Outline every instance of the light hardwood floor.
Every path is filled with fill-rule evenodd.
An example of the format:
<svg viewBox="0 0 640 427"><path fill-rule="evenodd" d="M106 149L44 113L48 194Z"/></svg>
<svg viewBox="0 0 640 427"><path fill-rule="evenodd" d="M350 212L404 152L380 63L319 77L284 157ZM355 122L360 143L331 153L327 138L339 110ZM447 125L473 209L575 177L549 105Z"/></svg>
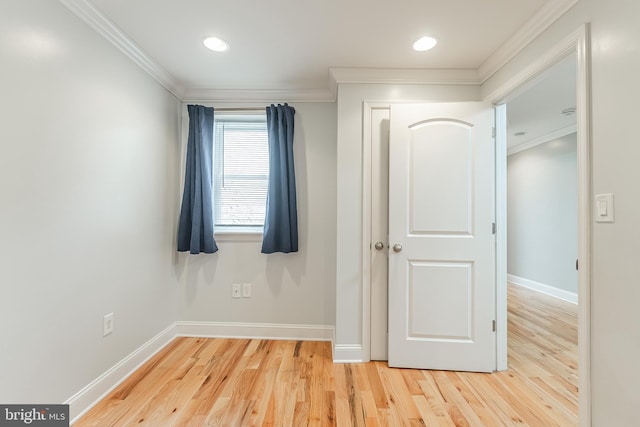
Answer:
<svg viewBox="0 0 640 427"><path fill-rule="evenodd" d="M76 426L255 426L464 426L576 426L578 409L577 370L577 306L509 285L509 371L490 374L391 369L383 361L360 364L332 364L330 343L320 342L177 338L83 417Z"/></svg>

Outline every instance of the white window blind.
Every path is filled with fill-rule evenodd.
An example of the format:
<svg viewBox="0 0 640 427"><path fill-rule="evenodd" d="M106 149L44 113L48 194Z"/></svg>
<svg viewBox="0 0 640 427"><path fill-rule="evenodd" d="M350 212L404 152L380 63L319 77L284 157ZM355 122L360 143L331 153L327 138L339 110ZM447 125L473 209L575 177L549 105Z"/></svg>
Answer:
<svg viewBox="0 0 640 427"><path fill-rule="evenodd" d="M214 222L216 226L264 226L269 169L266 117L264 114L258 115L232 115L216 115L214 122L214 169L213 173L214 189Z"/></svg>

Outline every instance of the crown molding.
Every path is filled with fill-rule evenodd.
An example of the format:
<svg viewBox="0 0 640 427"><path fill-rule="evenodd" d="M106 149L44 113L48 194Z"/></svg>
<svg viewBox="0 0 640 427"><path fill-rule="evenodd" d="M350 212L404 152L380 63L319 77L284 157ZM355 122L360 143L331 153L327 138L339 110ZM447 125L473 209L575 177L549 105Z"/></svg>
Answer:
<svg viewBox="0 0 640 427"><path fill-rule="evenodd" d="M512 155L526 150L542 144L547 143L571 134L577 132L577 124L573 124L556 130L527 142L525 142L507 149L507 157Z"/></svg>
<svg viewBox="0 0 640 427"><path fill-rule="evenodd" d="M182 102L260 102L264 103L283 102L335 102L336 98L336 94L335 90L326 89L308 90L251 90L247 89L235 90L203 89L187 89L183 95Z"/></svg>
<svg viewBox="0 0 640 427"><path fill-rule="evenodd" d="M175 96L179 99L182 99L184 89L172 75L148 55L132 40L98 9L88 0L57 0L64 6L81 19L102 36L123 52L135 63L139 66L153 78Z"/></svg>
<svg viewBox="0 0 640 427"><path fill-rule="evenodd" d="M553 0L547 2L544 6L511 37L482 63L477 71L478 76L480 83L484 83L488 79L514 57L572 7L580 0Z"/></svg>
<svg viewBox="0 0 640 427"><path fill-rule="evenodd" d="M339 84L351 83L362 84L443 84L476 85L480 84L476 70L466 69L377 69L355 68L330 68L329 70L332 82Z"/></svg>

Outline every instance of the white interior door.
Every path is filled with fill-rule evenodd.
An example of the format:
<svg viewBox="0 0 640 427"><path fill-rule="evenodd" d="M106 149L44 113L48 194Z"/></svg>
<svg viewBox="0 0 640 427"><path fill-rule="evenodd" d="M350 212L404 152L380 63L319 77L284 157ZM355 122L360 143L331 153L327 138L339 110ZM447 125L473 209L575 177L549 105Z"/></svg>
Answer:
<svg viewBox="0 0 640 427"><path fill-rule="evenodd" d="M493 108L485 103L448 103L444 104L412 104L392 105L390 117L389 205L389 365L395 367L489 372L495 370L495 239L493 225L495 218L495 161L492 131L494 121Z"/></svg>

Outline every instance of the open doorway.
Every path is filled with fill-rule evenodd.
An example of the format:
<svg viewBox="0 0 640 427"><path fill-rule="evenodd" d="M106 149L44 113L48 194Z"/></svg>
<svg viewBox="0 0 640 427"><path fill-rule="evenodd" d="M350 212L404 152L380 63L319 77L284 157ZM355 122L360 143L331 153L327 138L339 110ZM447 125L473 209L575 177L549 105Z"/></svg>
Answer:
<svg viewBox="0 0 640 427"><path fill-rule="evenodd" d="M497 142L496 173L497 193L496 216L498 225L497 242L497 258L498 332L497 359L498 369L507 369L507 237L507 104L545 78L546 73L571 55L574 59L575 69L575 105L577 176L578 255L579 269L577 273L579 303L577 307L578 351L579 425L586 426L591 424L590 403L590 304L591 211L592 199L591 193L590 148L590 85L589 26L584 25L546 52L533 60L507 81L485 93L484 99L493 102L496 107L496 124ZM571 263L574 269L578 264L575 260Z"/></svg>
<svg viewBox="0 0 640 427"><path fill-rule="evenodd" d="M506 104L507 114L507 270L509 282L574 303L578 304L578 277L576 263L578 256L578 189L577 166L576 99L576 54L571 54L544 72L536 82Z"/></svg>
<svg viewBox="0 0 640 427"><path fill-rule="evenodd" d="M531 385L551 389L563 397L556 403L578 419L578 273L577 269L578 249L578 194L576 96L576 57L575 52L556 63L542 74L522 92L506 103L507 135L507 234L508 328L509 370L520 370L522 375L534 379Z"/></svg>

